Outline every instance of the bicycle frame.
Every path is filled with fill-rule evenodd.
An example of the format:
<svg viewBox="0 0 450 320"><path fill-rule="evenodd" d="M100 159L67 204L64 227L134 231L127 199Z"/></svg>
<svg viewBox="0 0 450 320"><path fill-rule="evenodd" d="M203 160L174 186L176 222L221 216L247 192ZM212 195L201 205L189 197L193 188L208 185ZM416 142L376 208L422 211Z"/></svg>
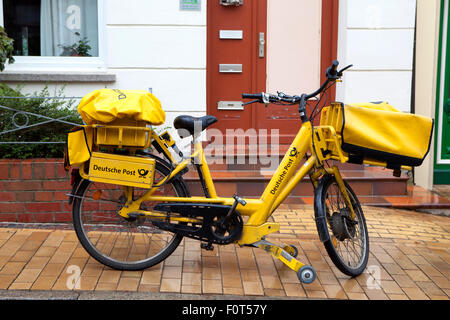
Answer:
<svg viewBox="0 0 450 320"><path fill-rule="evenodd" d="M326 169L322 167L313 147L313 128L311 122L306 122L302 126L279 166L262 195L259 199L245 199L246 205L237 204L236 210L242 215L250 217L245 224L242 236L237 244L244 245L256 243L268 234L279 231L279 224L266 222L275 210L289 195L296 186L306 175L310 174L313 183L316 184L319 177L326 172L334 174L342 187L344 194L349 200L337 167ZM137 200L132 201L132 192L128 192L128 203L119 211L120 215L127 218L131 212L162 219L165 215L147 211L139 210L142 201L162 202L203 203L218 204L231 206L235 202L235 198L225 198L217 195L202 146L201 142L194 138L194 151L190 159L186 159L176 166L170 175L169 179L175 176L193 160L198 161L205 185L210 197L180 197L158 196L154 194L163 184L155 185ZM171 220L183 222L194 222L190 218L175 217ZM299 169L302 160L310 149L312 154ZM348 200L350 208L352 203ZM315 174L312 173L319 168Z"/></svg>

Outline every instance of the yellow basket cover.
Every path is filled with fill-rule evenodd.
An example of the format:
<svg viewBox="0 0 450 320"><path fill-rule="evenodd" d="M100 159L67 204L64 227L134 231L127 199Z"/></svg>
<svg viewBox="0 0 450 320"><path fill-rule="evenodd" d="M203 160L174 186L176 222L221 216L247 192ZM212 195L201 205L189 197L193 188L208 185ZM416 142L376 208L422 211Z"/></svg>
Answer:
<svg viewBox="0 0 450 320"><path fill-rule="evenodd" d="M374 104L366 103L364 104L353 104L343 106L343 120L341 132L342 138L342 149L348 153L361 155L365 157L385 161L389 164L396 165L420 166L428 153L431 141L434 124L433 119L414 114L400 112L387 103L379 104Z"/></svg>
<svg viewBox="0 0 450 320"><path fill-rule="evenodd" d="M159 100L152 94L144 90L127 90L105 89L96 90L84 97L81 101L78 107L78 112L86 124L105 123L109 123L119 119L130 118L139 121L144 121L153 125L162 125L165 121L165 113L162 108Z"/></svg>

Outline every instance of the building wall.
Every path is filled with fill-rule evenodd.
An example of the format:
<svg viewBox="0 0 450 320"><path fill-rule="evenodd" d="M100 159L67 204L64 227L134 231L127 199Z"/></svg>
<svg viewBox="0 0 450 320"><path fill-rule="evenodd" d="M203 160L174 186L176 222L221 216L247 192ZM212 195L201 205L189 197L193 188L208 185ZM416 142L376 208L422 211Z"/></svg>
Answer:
<svg viewBox="0 0 450 320"><path fill-rule="evenodd" d="M349 103L355 102L378 101L382 100L387 101L400 110L408 112L411 110L411 92L416 0L340 0L340 4L338 56L342 66L350 64L355 65L344 77L344 83L337 85L337 99Z"/></svg>

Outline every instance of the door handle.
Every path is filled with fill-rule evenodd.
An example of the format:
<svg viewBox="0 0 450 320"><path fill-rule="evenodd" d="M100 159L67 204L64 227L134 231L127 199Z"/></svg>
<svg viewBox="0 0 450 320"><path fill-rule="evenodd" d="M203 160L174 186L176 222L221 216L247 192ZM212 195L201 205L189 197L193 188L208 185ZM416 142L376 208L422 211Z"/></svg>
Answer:
<svg viewBox="0 0 450 320"><path fill-rule="evenodd" d="M265 54L265 33L263 32L262 31L259 35L259 58L264 58Z"/></svg>

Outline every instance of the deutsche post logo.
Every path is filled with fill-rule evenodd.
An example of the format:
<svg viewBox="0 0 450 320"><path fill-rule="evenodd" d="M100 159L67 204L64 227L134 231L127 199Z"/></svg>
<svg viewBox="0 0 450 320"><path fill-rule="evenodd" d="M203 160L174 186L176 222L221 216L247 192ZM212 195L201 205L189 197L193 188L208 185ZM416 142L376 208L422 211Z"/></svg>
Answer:
<svg viewBox="0 0 450 320"><path fill-rule="evenodd" d="M122 100L127 98L127 96L121 91L117 89L114 89L112 90L119 94L118 97L119 100Z"/></svg>
<svg viewBox="0 0 450 320"><path fill-rule="evenodd" d="M147 174L148 176L149 170L142 169L138 169L139 177L140 178L146 178Z"/></svg>
<svg viewBox="0 0 450 320"><path fill-rule="evenodd" d="M290 157L297 157L298 153L297 149L294 147L290 152Z"/></svg>

